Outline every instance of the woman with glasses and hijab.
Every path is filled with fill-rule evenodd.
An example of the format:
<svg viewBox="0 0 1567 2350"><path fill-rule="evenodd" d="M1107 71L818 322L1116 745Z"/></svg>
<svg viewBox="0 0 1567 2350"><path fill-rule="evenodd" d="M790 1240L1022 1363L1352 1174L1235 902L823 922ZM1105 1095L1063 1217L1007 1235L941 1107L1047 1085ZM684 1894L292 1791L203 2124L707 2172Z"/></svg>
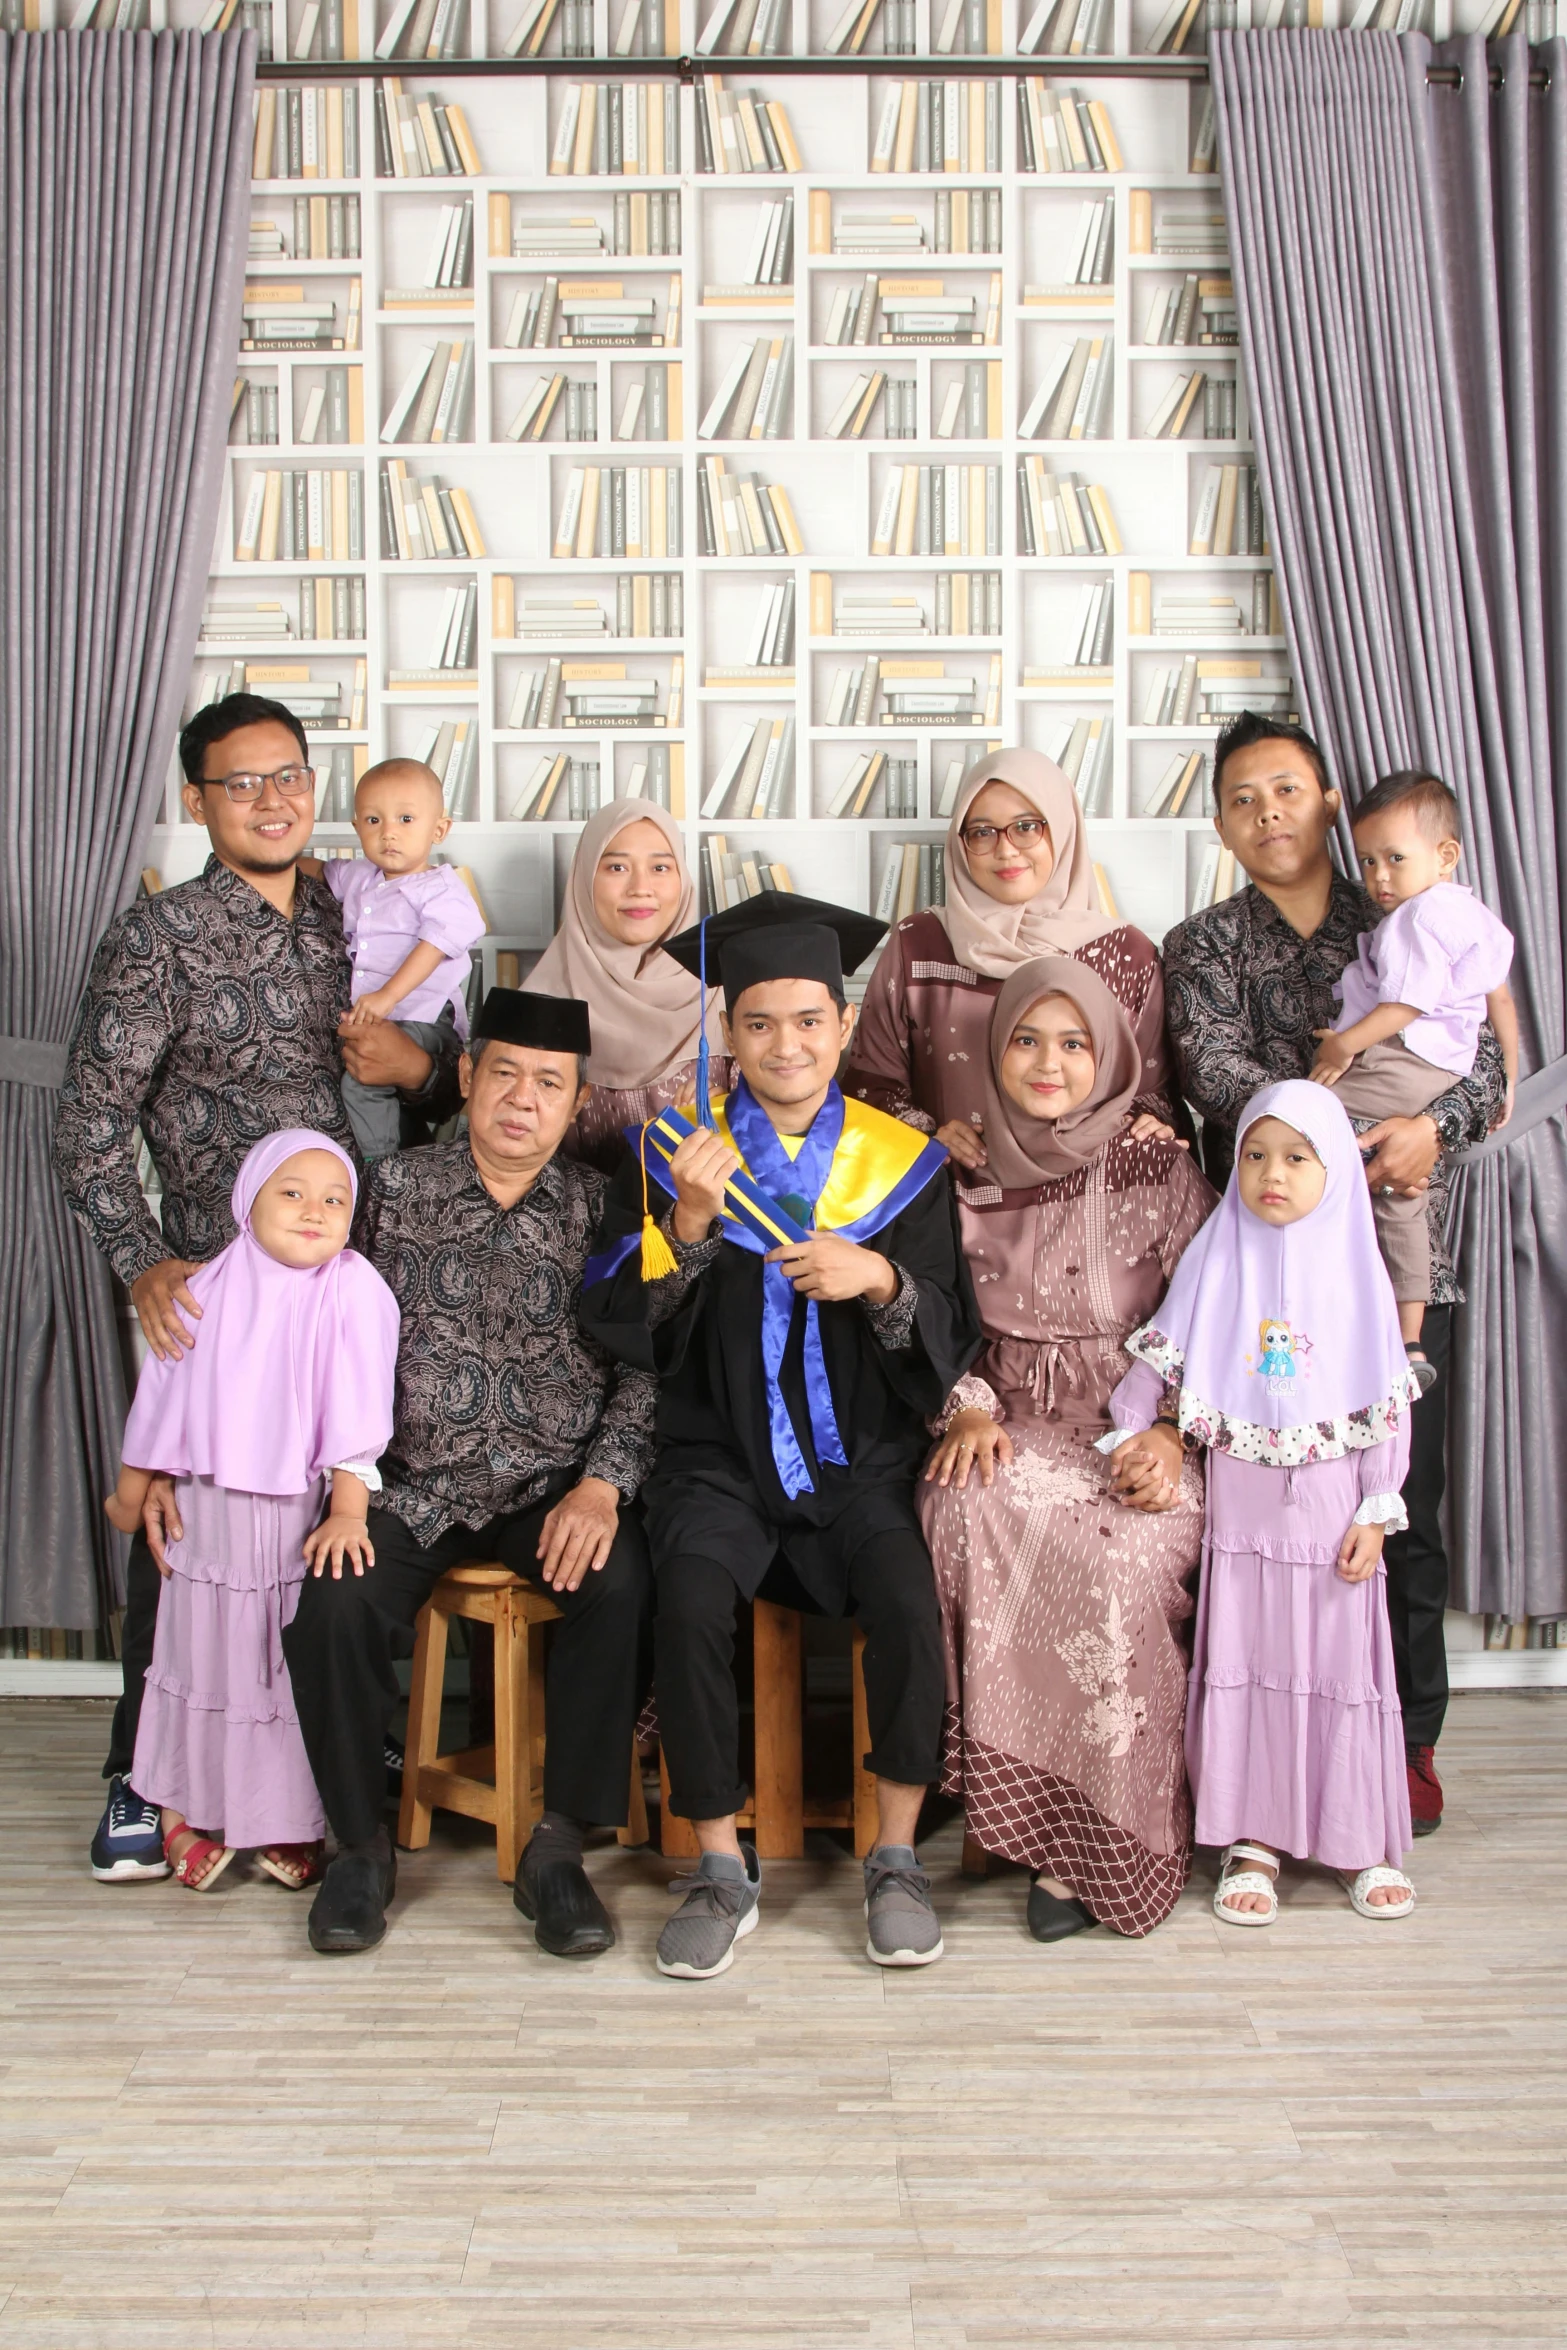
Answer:
<svg viewBox="0 0 1567 2350"><path fill-rule="evenodd" d="M1101 912L1082 817L1071 783L1060 768L1040 753L1017 747L1000 750L971 769L963 782L944 849L945 903L897 924L881 955L867 990L845 1080L845 1091L938 1136L960 1168L976 1175L986 1166L982 1081L992 1012L1003 982L1021 966L1044 955L1071 956L1096 972L1127 1013L1142 1061L1135 1106L1143 1135L1168 1126L1173 1099L1165 1036L1162 974L1154 945L1142 932Z"/></svg>

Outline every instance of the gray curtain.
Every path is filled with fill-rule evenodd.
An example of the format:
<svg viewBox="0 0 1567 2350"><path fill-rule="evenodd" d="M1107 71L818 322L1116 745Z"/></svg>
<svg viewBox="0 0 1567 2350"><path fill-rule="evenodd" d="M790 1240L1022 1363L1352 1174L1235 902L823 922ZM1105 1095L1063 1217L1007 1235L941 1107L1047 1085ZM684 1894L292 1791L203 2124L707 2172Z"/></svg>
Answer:
<svg viewBox="0 0 1567 2350"><path fill-rule="evenodd" d="M93 1629L116 1603L117 1548L101 1509L115 1471L125 1401L110 1276L62 1203L49 1163L55 1100L72 1020L99 933L133 893L187 689L218 508L248 240L254 35L61 34L0 36L0 822L0 1623Z"/></svg>
<svg viewBox="0 0 1567 2350"><path fill-rule="evenodd" d="M1456 1318L1448 1456L1455 1605L1516 1616L1567 1612L1567 1355L1549 1337L1567 1325L1567 1070L1564 1054L1563 882L1567 877L1567 813L1554 790L1567 697L1567 506L1561 419L1567 340L1567 64L1560 41L1533 53L1551 86L1530 91L1530 53L1521 37L1493 46L1502 86L1494 96L1478 36L1434 50L1422 35L1218 33L1209 44L1244 358L1282 600L1303 713L1350 798L1390 768L1425 763L1452 783L1463 810L1466 878L1514 930L1525 1083L1512 1127L1471 1156L1456 1194L1455 1233L1468 1304ZM1427 84L1431 62L1460 68L1460 89Z"/></svg>

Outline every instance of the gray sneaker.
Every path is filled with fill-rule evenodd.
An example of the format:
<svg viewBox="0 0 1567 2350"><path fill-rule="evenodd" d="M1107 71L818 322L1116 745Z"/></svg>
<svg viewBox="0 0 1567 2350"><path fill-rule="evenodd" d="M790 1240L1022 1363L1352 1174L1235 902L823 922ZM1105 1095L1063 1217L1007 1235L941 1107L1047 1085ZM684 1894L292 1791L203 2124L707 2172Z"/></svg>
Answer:
<svg viewBox="0 0 1567 2350"><path fill-rule="evenodd" d="M733 1962L735 1943L756 1928L761 1877L760 1863L753 1848L745 1846L743 1863L726 1854L704 1854L696 1873L675 1878L671 1890L686 1896L667 1922L658 1940L656 1962L659 1973L669 1976L706 1980L727 1970Z"/></svg>
<svg viewBox="0 0 1567 2350"><path fill-rule="evenodd" d="M920 1867L912 1846L881 1846L864 1860L865 1910L868 1925L867 1956L879 1966L924 1966L942 1958L944 1945L930 1890L930 1879Z"/></svg>

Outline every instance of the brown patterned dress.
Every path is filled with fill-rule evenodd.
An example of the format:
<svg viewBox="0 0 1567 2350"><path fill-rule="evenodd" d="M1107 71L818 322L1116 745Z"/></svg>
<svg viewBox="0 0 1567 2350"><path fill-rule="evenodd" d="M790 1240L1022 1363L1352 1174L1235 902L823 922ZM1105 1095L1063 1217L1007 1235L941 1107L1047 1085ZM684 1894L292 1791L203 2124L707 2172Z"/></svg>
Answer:
<svg viewBox="0 0 1567 2350"><path fill-rule="evenodd" d="M908 918L894 928L873 971L852 1043L843 1090L929 1132L956 1117L978 1123L983 1103L980 1073L988 1063L990 1019L1003 982L960 965L939 915L927 911ZM1082 945L1072 958L1094 969L1125 1008L1143 1058L1143 1082L1135 1106L1169 1120L1173 1101L1165 1028L1163 978L1153 942L1133 926L1123 925Z"/></svg>
<svg viewBox="0 0 1567 2350"><path fill-rule="evenodd" d="M1121 1341L1158 1306L1176 1263L1216 1199L1184 1150L1117 1138L1076 1174L1028 1193L959 1187L961 1234L989 1344L947 1407L980 1404L1005 1421L1015 1454L989 1487L920 1485L921 1518L935 1565L947 1653L947 1721L942 1789L965 1799L969 1830L984 1848L1064 1882L1102 1924L1140 1937L1168 1916L1188 1876L1192 1820L1183 1753L1190 1616L1203 1531L1203 1475L1195 1455L1185 1465L1180 1506L1155 1515L1124 1508L1112 1495L1108 1460L1092 1447L1109 1426L1108 1397L1130 1364Z"/></svg>
<svg viewBox="0 0 1567 2350"><path fill-rule="evenodd" d="M595 1087L561 1143L563 1154L614 1175L626 1151L624 1128L644 1123L668 1107L688 1105L695 1099L697 1063L694 1057L661 1074L644 1086L633 1088ZM733 1066L728 1057L714 1054L710 1060L710 1087L713 1094L727 1094L733 1083Z"/></svg>

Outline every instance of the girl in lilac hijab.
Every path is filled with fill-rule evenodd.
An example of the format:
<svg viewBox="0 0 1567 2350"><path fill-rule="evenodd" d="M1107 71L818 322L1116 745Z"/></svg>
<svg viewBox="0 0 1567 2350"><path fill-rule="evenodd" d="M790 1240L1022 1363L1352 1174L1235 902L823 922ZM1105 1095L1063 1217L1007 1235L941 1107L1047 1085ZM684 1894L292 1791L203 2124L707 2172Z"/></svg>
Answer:
<svg viewBox="0 0 1567 2350"><path fill-rule="evenodd" d="M145 1363L126 1427L120 1481L108 1507L112 1522L130 1531L155 1473L175 1480L156 1633L136 1742L132 1783L161 1809L165 1852L181 1884L209 1890L240 1848L256 1850L263 1870L294 1890L318 1876L324 1818L303 1745L280 1641L306 1572L373 1564L365 1527L369 1496L380 1484L376 1463L390 1438L399 1311L381 1276L346 1246L356 1192L355 1168L340 1146L320 1133L296 1128L269 1136L248 1153L231 1193L236 1239L189 1279L200 1313L190 1353Z"/></svg>
<svg viewBox="0 0 1567 2350"><path fill-rule="evenodd" d="M1409 1408L1418 1395L1381 1258L1354 1130L1333 1094L1296 1080L1259 1091L1241 1117L1235 1169L1224 1199L1182 1257L1157 1316L1125 1341L1136 1362L1110 1401L1118 1482L1141 1507L1158 1507L1186 1446L1207 1449L1207 1520L1186 1728L1197 1844L1226 1847L1214 1912L1225 1924L1263 1928L1275 1920L1280 1853L1319 1861L1341 1874L1357 1913L1380 1922L1408 1915L1416 1894L1399 1865L1411 1843L1407 1774L1385 1594L1383 1537L1408 1523L1399 1496L1409 1458Z"/></svg>

